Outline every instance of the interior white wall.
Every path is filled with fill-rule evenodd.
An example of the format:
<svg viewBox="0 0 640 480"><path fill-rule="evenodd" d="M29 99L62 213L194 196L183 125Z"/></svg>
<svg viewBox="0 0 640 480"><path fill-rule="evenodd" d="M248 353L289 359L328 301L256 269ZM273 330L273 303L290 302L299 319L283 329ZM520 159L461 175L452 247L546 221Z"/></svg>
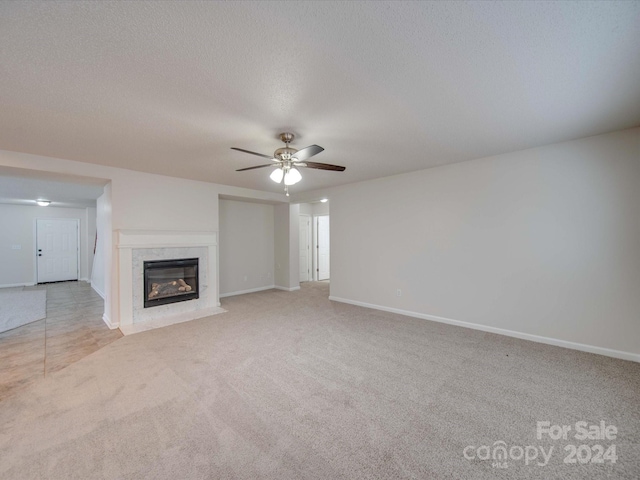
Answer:
<svg viewBox="0 0 640 480"><path fill-rule="evenodd" d="M272 193L146 173L123 169L50 157L0 150L0 165L17 168L97 178L111 181L113 229L153 229L164 230L217 231L218 223L218 195L233 196L269 202L288 202L283 194Z"/></svg>
<svg viewBox="0 0 640 480"><path fill-rule="evenodd" d="M96 251L94 257L91 279L91 284L93 289L104 298L106 298L106 285L108 285L107 270L107 266L111 264L108 260L111 255L110 245L111 243L111 213L110 184L105 187L105 192L96 200Z"/></svg>
<svg viewBox="0 0 640 480"><path fill-rule="evenodd" d="M331 294L332 298L475 324L483 328L499 329L634 354L640 354L640 182L640 128L623 131L340 187L322 193L331 196Z"/></svg>
<svg viewBox="0 0 640 480"><path fill-rule="evenodd" d="M36 218L70 218L79 220L80 241L79 246L80 257L79 261L79 279L89 280L88 261L88 231L86 213L86 209L30 206L18 205L0 204L0 255L0 286L21 285L28 285L36 283ZM12 249L17 245L21 249Z"/></svg>
<svg viewBox="0 0 640 480"><path fill-rule="evenodd" d="M275 287L288 290L296 290L300 288L299 275L299 220L300 210L299 205L286 204L274 206L274 235L275 241L274 250L275 272Z"/></svg>
<svg viewBox="0 0 640 480"><path fill-rule="evenodd" d="M219 204L219 250L220 296L274 287L274 205L227 200L220 199Z"/></svg>
<svg viewBox="0 0 640 480"><path fill-rule="evenodd" d="M300 214L310 215L309 216L313 215L313 205L309 203L301 203L303 204L299 204Z"/></svg>
<svg viewBox="0 0 640 480"><path fill-rule="evenodd" d="M115 326L119 324L118 311L118 296L119 286L117 262L118 260L114 247L115 242L113 228L112 184L110 183L104 187L104 198L105 218L103 226L105 230L104 241L104 259L105 263L104 284L105 292L104 321L111 327Z"/></svg>
<svg viewBox="0 0 640 480"><path fill-rule="evenodd" d="M312 204L312 211L313 215L317 216L324 215L329 215L330 213L330 207L329 202L320 202Z"/></svg>
<svg viewBox="0 0 640 480"><path fill-rule="evenodd" d="M86 227L87 246L86 253L87 275L84 279L90 281L93 269L94 251L96 237L97 207L88 207L85 209Z"/></svg>
<svg viewBox="0 0 640 480"><path fill-rule="evenodd" d="M117 230L147 230L213 232L218 232L218 195L235 196L269 202L287 202L286 197L282 194L271 193L145 173L123 169L68 160L0 150L0 165L10 167L71 175L98 178L109 182L111 213L111 235L105 242L112 242L105 247L110 251L111 257L105 259L105 276L112 276L106 279L106 292L105 313L106 321L113 326L118 325L118 253L114 246L113 232Z"/></svg>
<svg viewBox="0 0 640 480"><path fill-rule="evenodd" d="M300 287L299 276L299 228L300 210L299 205L289 205L290 228L289 231L289 267L290 271L289 276L289 289L297 289Z"/></svg>
<svg viewBox="0 0 640 480"><path fill-rule="evenodd" d="M312 235L313 228L312 223L312 216L308 214L303 213L302 205L300 205L299 224L299 232L307 231L308 243L304 244L300 235L298 236L300 256L299 257L300 261L299 266L301 272L307 271L306 275L299 276L299 280L302 282L304 277L307 279L303 281L313 281L313 255L312 244L313 240ZM304 256L305 260L304 264L302 263L303 251L307 252Z"/></svg>
<svg viewBox="0 0 640 480"><path fill-rule="evenodd" d="M275 286L288 289L290 281L289 255L290 251L290 227L289 204L283 204L274 206L274 257L275 271L274 276L275 282Z"/></svg>
<svg viewBox="0 0 640 480"><path fill-rule="evenodd" d="M329 202L316 202L312 203L299 203L300 214L306 214L311 216L316 215L329 215Z"/></svg>
<svg viewBox="0 0 640 480"><path fill-rule="evenodd" d="M314 279L318 280L319 275L317 239L318 239L317 218L319 216L331 215L330 214L329 202L321 203L323 202L312 203L313 211L313 228L312 232L313 236L313 267Z"/></svg>
<svg viewBox="0 0 640 480"><path fill-rule="evenodd" d="M113 229L165 230L180 231L184 230L203 231L218 231L218 193L210 184L182 179L147 174L139 172L128 172L126 176L117 178L112 183Z"/></svg>

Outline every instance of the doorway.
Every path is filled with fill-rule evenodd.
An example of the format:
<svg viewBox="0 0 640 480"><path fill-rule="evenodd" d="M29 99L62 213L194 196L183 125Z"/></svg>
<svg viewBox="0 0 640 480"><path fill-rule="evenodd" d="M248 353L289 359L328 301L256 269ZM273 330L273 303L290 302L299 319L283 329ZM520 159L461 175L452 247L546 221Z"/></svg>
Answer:
<svg viewBox="0 0 640 480"><path fill-rule="evenodd" d="M78 280L79 234L79 219L36 219L37 283Z"/></svg>

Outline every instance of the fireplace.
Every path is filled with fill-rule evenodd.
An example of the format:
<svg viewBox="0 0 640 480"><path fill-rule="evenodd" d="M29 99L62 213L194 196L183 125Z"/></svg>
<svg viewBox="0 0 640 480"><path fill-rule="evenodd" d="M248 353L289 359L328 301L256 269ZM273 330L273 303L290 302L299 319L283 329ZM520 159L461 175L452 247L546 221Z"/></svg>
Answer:
<svg viewBox="0 0 640 480"><path fill-rule="evenodd" d="M115 250L117 261L117 276L118 284L113 311L110 302L105 303L104 321L111 328L119 328L124 335L128 335L152 329L222 313L218 298L217 233L208 231L117 230L115 236ZM192 300L157 306L156 308L145 308L146 289L145 285L144 262L153 261L167 261L173 259L192 259L198 257L198 297Z"/></svg>
<svg viewBox="0 0 640 480"><path fill-rule="evenodd" d="M190 258L186 259L145 261L143 265L144 277L144 308L191 300L199 298L198 258Z"/></svg>

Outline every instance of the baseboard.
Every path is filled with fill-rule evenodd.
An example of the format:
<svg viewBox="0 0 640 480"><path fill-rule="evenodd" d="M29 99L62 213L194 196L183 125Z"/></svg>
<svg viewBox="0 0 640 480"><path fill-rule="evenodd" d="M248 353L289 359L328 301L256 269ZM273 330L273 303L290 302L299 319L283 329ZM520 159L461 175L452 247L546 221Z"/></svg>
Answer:
<svg viewBox="0 0 640 480"><path fill-rule="evenodd" d="M245 290L232 292L228 293L221 294L220 293L219 298L221 298L251 293L278 288L273 285L269 285L271 286L266 286L249 289Z"/></svg>
<svg viewBox="0 0 640 480"><path fill-rule="evenodd" d="M77 281L81 281L87 283L91 283L90 279L86 278L81 278Z"/></svg>
<svg viewBox="0 0 640 480"><path fill-rule="evenodd" d="M329 296L330 300L392 313L458 326L521 339L565 348L587 352L640 363L640 354L633 353L573 342L530 334L493 327L431 315L378 305L333 296Z"/></svg>
<svg viewBox="0 0 640 480"><path fill-rule="evenodd" d="M36 284L32 283L18 283L16 284L4 284L0 285L0 288L9 288L16 287L33 286Z"/></svg>
<svg viewBox="0 0 640 480"><path fill-rule="evenodd" d="M293 291L300 290L300 286L294 287L289 287L277 286L272 287L279 290L288 291Z"/></svg>
<svg viewBox="0 0 640 480"><path fill-rule="evenodd" d="M103 314L102 318L105 323L108 327L108 328L112 330L120 328L119 327L119 323L112 323L109 317L105 314Z"/></svg>
<svg viewBox="0 0 640 480"><path fill-rule="evenodd" d="M104 300L106 300L106 295L100 290L92 283L91 282L91 286L94 291L100 295L103 299Z"/></svg>
<svg viewBox="0 0 640 480"><path fill-rule="evenodd" d="M233 292L221 294L220 293L219 298L221 298L251 293L267 290L274 289L282 290L287 291L293 291L300 290L300 286L294 287L285 287L274 285L259 287L251 289Z"/></svg>

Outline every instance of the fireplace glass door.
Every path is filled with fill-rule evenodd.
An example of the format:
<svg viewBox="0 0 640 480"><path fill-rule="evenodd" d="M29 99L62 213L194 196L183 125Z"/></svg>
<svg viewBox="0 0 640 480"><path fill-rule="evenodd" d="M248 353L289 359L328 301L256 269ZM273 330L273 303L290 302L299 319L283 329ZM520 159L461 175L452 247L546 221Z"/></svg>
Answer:
<svg viewBox="0 0 640 480"><path fill-rule="evenodd" d="M153 261L144 261L144 308L189 300L199 298L198 257L189 259L184 259Z"/></svg>

